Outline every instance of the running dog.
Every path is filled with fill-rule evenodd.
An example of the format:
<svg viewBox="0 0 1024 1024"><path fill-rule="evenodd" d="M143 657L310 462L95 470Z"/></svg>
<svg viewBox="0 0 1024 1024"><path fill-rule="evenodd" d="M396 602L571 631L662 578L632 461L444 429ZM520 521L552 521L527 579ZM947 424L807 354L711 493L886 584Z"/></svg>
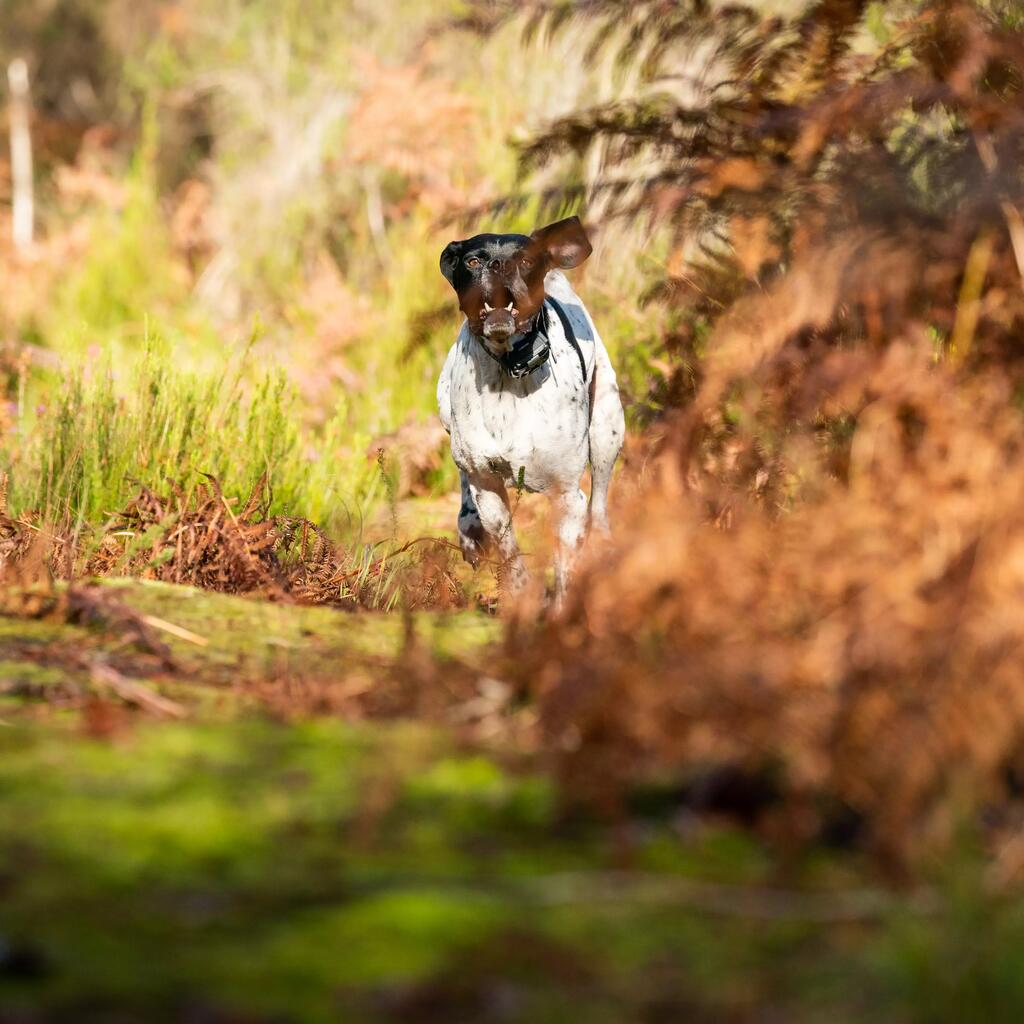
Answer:
<svg viewBox="0 0 1024 1024"><path fill-rule="evenodd" d="M452 456L460 471L462 498L457 527L462 556L475 567L488 547L498 551L512 592L521 589L528 577L512 526L508 487L549 494L558 517L558 544L555 562L555 601L561 603L588 521L588 502L579 485L589 459L592 477L589 517L593 529L608 533L607 498L612 471L624 439L624 417L614 369L588 312L562 272L578 267L593 251L580 220L573 216L530 234L482 234L447 245L440 258L440 270L456 292L466 319L441 371L437 391L440 418L451 439Z"/></svg>

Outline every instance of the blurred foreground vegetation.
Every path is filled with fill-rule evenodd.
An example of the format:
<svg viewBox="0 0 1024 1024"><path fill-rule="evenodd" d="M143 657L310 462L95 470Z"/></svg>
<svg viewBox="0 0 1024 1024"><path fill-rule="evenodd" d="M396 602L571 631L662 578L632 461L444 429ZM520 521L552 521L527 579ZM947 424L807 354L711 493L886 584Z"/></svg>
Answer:
<svg viewBox="0 0 1024 1024"><path fill-rule="evenodd" d="M358 619L153 584L128 584L93 595L103 614L86 628L49 619L0 619L0 1021L165 1021L560 1021L763 1020L1011 1021L1024 1007L1020 978L1024 919L1018 902L986 894L982 862L968 844L901 894L881 887L858 857L837 847L784 858L722 816L683 813L669 788L638 790L628 817L614 825L588 812L567 813L541 762L512 737L529 734L528 708L511 716L487 689L457 715L432 713L422 694L400 692L412 668L389 674L386 663L415 657L399 618ZM450 677L490 641L499 623L458 614L418 616L412 628ZM116 603L191 632L126 645ZM505 736L500 748L480 746L487 734Z"/></svg>

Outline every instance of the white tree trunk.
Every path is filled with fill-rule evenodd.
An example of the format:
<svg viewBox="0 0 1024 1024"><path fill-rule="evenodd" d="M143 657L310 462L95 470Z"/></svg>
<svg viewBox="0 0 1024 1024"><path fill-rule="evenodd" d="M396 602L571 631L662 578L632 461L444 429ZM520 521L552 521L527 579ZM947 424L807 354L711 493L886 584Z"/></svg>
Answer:
<svg viewBox="0 0 1024 1024"><path fill-rule="evenodd" d="M24 59L18 58L11 62L8 68L8 78L10 90L10 139L13 203L13 217L12 234L16 251L24 251L32 245L34 232L34 207L33 164L30 125L30 103L28 67Z"/></svg>

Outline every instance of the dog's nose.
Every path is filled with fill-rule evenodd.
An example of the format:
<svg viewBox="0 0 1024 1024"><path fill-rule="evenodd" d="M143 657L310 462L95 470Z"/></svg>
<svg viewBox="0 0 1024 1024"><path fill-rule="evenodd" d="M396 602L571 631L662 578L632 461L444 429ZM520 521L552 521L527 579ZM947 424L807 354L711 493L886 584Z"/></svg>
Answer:
<svg viewBox="0 0 1024 1024"><path fill-rule="evenodd" d="M489 310L484 320L482 333L487 340L499 344L504 344L514 335L516 328L516 322L511 312L507 309Z"/></svg>

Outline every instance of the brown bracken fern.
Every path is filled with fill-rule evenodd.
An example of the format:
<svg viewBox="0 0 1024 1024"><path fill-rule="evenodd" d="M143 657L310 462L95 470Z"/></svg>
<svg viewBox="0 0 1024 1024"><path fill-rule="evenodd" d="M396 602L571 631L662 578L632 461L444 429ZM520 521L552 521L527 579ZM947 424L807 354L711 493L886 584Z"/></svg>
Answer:
<svg viewBox="0 0 1024 1024"><path fill-rule="evenodd" d="M593 2L528 5L530 28L557 32L572 23L599 49L613 47L642 83L629 101L579 111L550 125L523 148L524 170L559 166L589 210L644 217L673 241L658 297L680 311L663 395L670 401L639 497L620 508L618 545L588 561L562 617L540 628L526 620L509 628L509 672L538 695L547 744L572 787L602 794L645 778L691 779L719 769L772 776L782 805L765 816L765 828L805 837L820 829L834 800L858 813L875 848L900 859L949 839L959 821L990 802L989 823L1011 820L1012 781L1024 762L1024 417L1024 23L1011 5L940 2L886 5L824 0L789 20L762 18L752 5ZM600 173L584 181L571 156L598 152ZM681 91L672 87L694 73L697 52L702 84Z"/></svg>

